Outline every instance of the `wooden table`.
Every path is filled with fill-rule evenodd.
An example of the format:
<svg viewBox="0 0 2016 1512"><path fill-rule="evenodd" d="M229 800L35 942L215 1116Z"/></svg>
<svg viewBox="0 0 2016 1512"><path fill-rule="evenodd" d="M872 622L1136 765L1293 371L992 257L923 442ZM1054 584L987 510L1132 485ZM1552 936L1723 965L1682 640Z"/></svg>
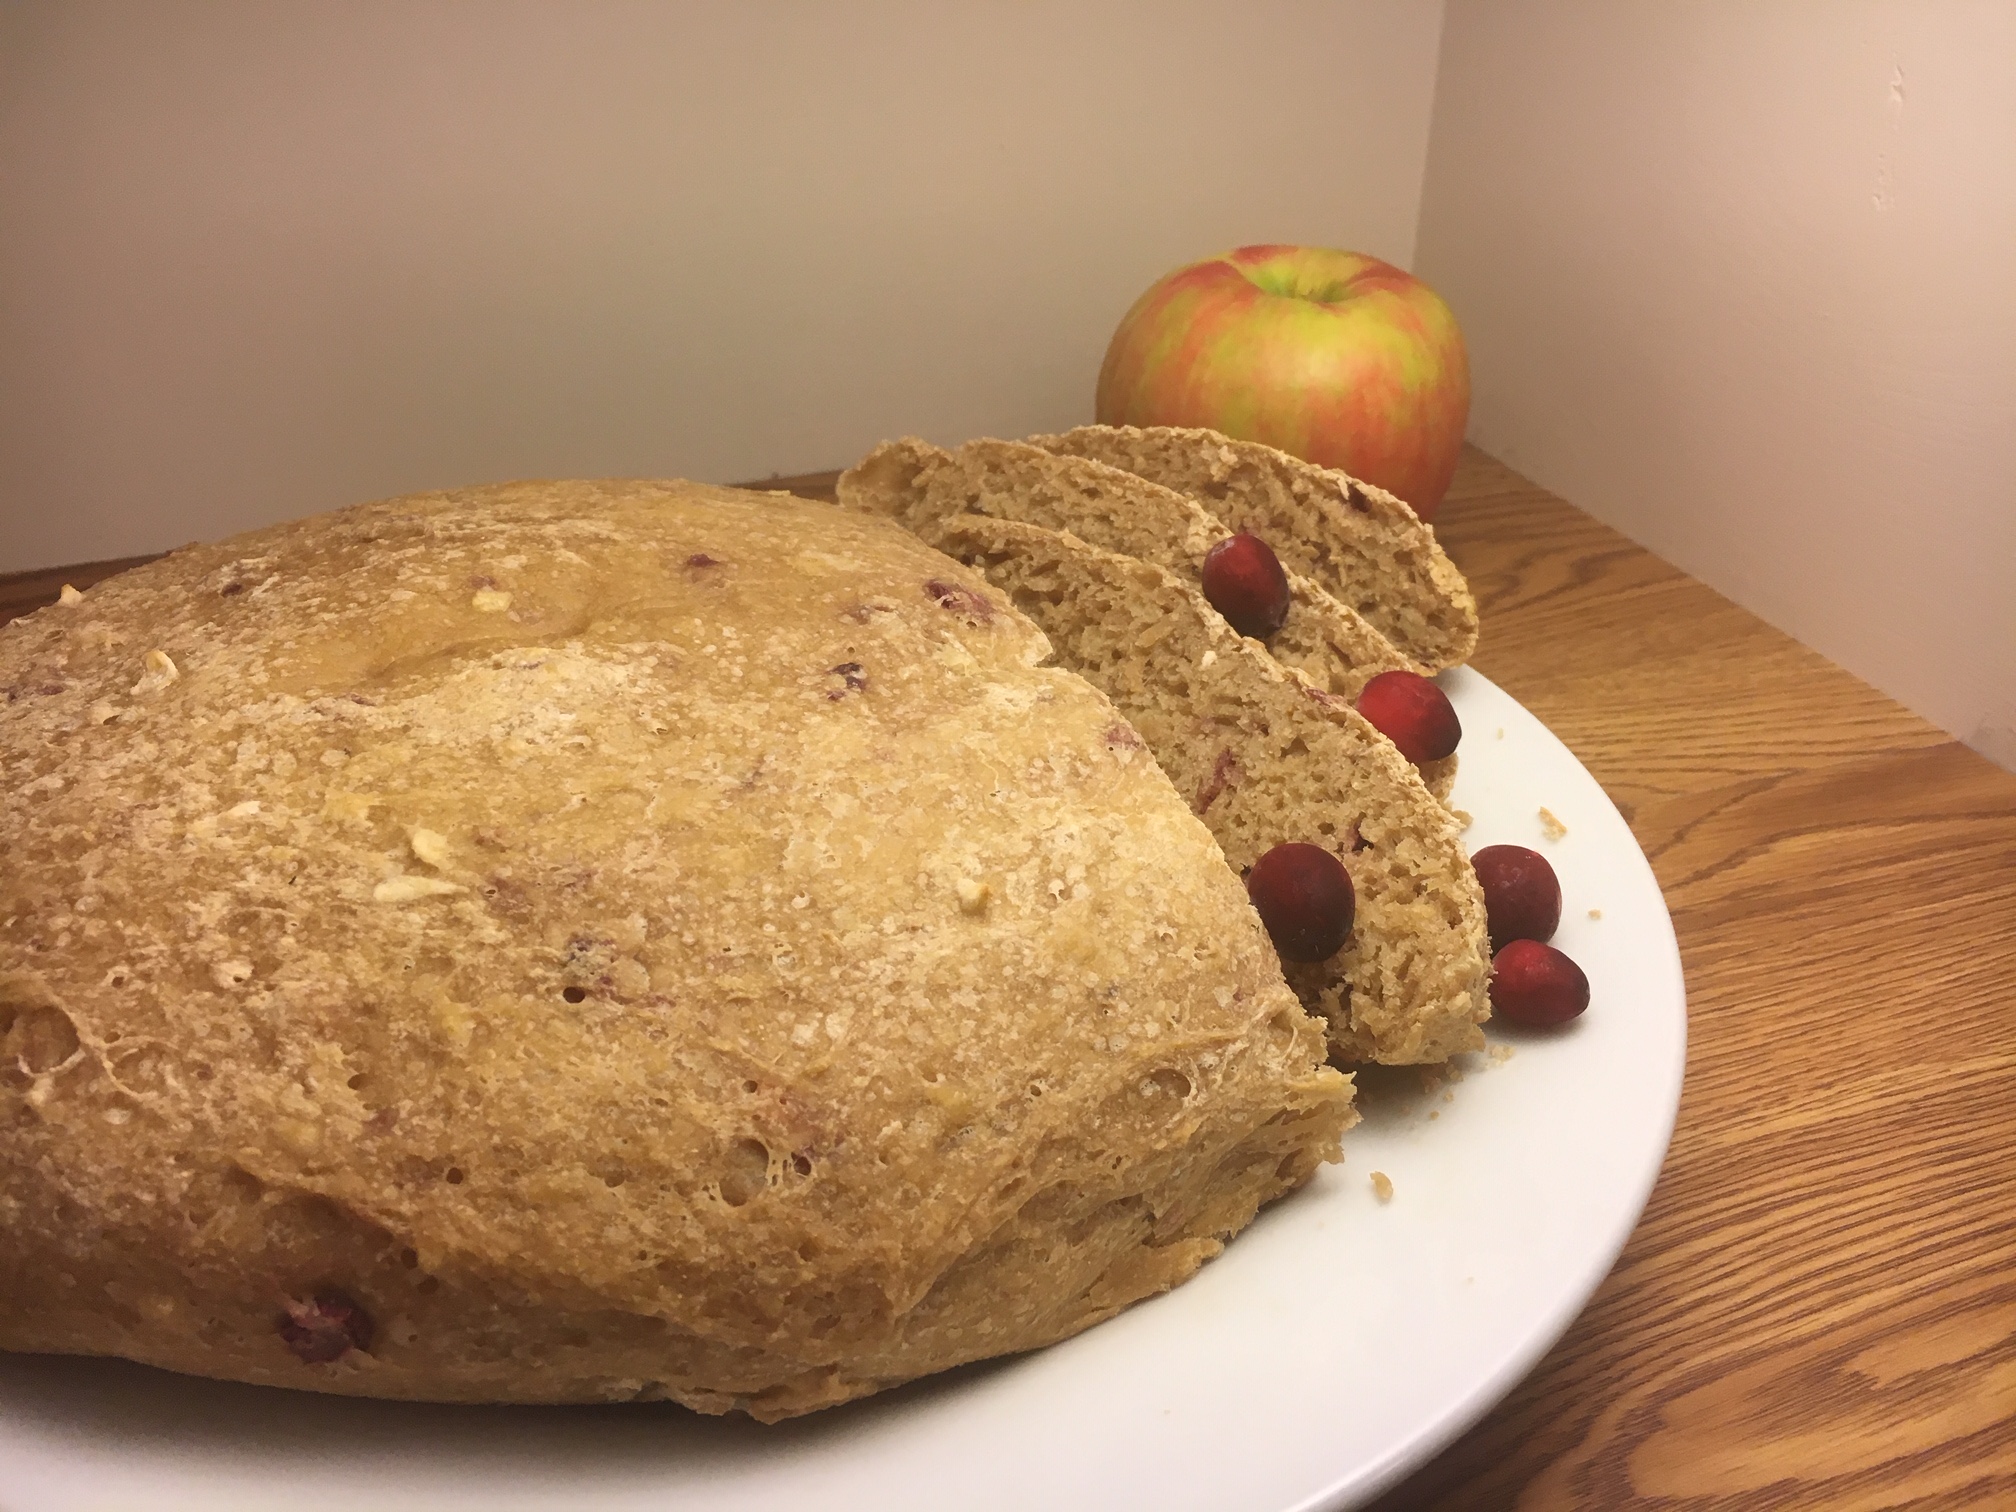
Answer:
<svg viewBox="0 0 2016 1512"><path fill-rule="evenodd" d="M1605 785L1652 861L1674 917L1687 976L1690 1024L1686 1088L1671 1152L1644 1219L1597 1296L1535 1372L1473 1431L1377 1505L1381 1508L1767 1508L2016 1507L2016 780L1859 681L1573 508L1473 450L1442 512L1440 535L1478 593L1485 633L1476 666L1546 722ZM64 580L83 588L125 562L0 578L0 620L51 600ZM830 473L764 483L830 497Z"/></svg>

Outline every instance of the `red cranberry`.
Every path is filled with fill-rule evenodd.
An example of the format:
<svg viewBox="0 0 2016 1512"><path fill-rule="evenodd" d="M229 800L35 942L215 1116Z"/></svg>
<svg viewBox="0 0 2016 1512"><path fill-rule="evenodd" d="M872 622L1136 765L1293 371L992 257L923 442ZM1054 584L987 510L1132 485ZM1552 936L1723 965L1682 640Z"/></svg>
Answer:
<svg viewBox="0 0 2016 1512"><path fill-rule="evenodd" d="M1523 939L1509 942L1494 956L1490 995L1494 1013L1515 1024L1530 1027L1553 1027L1567 1022L1581 1014L1590 1002L1590 987L1586 975L1567 955L1550 945Z"/></svg>
<svg viewBox="0 0 2016 1512"><path fill-rule="evenodd" d="M1556 873L1544 856L1524 846L1502 844L1483 848L1470 858L1483 891L1492 946L1495 951L1515 939L1544 942L1552 938L1561 918L1562 896Z"/></svg>
<svg viewBox="0 0 2016 1512"><path fill-rule="evenodd" d="M960 584L934 579L923 584L925 593L947 611L957 614L975 624L991 623L993 609L987 599L972 589Z"/></svg>
<svg viewBox="0 0 2016 1512"><path fill-rule="evenodd" d="M1255 862L1246 879L1251 899L1283 960L1310 962L1326 959L1341 949L1351 930L1355 915L1355 894L1349 873L1335 855L1317 845L1294 842L1275 845Z"/></svg>
<svg viewBox="0 0 2016 1512"><path fill-rule="evenodd" d="M326 1363L340 1358L354 1348L367 1353L375 1331L371 1316L347 1294L334 1289L322 1289L306 1299L289 1299L276 1327L284 1343L304 1363Z"/></svg>
<svg viewBox="0 0 2016 1512"><path fill-rule="evenodd" d="M1202 565L1202 589L1208 601L1241 635L1264 640L1280 630L1290 608L1290 591L1286 574L1274 552L1262 539L1243 531L1221 541L1209 550Z"/></svg>
<svg viewBox="0 0 2016 1512"><path fill-rule="evenodd" d="M1379 674L1366 683L1358 698L1357 710L1393 742L1405 757L1417 766L1447 757L1455 751L1462 735L1459 720L1446 695L1434 681L1408 671L1396 670Z"/></svg>

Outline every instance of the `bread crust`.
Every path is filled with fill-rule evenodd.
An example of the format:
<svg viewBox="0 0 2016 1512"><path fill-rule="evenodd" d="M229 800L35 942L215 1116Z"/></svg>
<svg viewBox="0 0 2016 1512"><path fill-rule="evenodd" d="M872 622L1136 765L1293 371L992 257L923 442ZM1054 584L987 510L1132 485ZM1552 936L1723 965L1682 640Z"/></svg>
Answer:
<svg viewBox="0 0 2016 1512"><path fill-rule="evenodd" d="M817 505L678 482L520 484L391 500L180 552L0 631L0 1300L0 1348L121 1355L198 1374L350 1394L461 1401L671 1400L775 1420L962 1362L1052 1342L1186 1277L1266 1202L1335 1156L1351 1101L1216 847L1103 696L1044 659L1044 637L983 582L889 524Z"/></svg>

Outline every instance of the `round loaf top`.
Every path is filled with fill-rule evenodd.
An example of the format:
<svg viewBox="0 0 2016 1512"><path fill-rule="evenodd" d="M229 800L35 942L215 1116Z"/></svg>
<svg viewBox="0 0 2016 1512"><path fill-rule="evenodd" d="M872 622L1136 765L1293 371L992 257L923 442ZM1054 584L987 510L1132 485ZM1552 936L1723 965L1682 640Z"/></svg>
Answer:
<svg viewBox="0 0 2016 1512"><path fill-rule="evenodd" d="M962 1360L1048 1341L1186 1273L1256 1206L1331 1154L1349 1102L1216 846L1102 695L1044 660L1044 637L984 581L885 522L790 499L680 483L523 483L386 501L179 552L0 632L0 1300L0 1346L116 1353L210 1374L367 1394L518 1401L654 1396L783 1416ZM300 1349L302 1309L327 1305L367 1317L320 1360Z"/></svg>

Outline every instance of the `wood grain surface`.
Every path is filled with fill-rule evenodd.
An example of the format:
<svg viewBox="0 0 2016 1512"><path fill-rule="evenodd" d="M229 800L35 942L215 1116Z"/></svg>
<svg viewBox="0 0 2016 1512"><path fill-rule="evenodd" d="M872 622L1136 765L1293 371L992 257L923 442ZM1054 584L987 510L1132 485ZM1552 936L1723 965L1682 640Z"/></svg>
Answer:
<svg viewBox="0 0 2016 1512"><path fill-rule="evenodd" d="M1467 455L1437 529L1478 594L1485 634L1475 665L1549 725L1608 789L1651 859L1674 917L1687 977L1690 1023L1686 1089L1666 1169L1619 1264L1562 1340L1510 1397L1435 1461L1376 1503L1379 1512L1568 1508L2016 1508L2016 780L1857 680L1575 509L1474 450ZM0 579L0 621L125 566L122 561ZM832 473L755 483L830 498Z"/></svg>
<svg viewBox="0 0 2016 1512"><path fill-rule="evenodd" d="M1443 509L1437 532L1478 593L1484 631L1475 666L1550 725L1613 796L1651 860L1676 924L1689 995L1689 1054L1678 1128L1649 1208L1611 1276L1544 1362L1481 1425L1376 1505L1379 1509L2016 1507L2016 780L1856 679L1570 506L1473 451Z"/></svg>

